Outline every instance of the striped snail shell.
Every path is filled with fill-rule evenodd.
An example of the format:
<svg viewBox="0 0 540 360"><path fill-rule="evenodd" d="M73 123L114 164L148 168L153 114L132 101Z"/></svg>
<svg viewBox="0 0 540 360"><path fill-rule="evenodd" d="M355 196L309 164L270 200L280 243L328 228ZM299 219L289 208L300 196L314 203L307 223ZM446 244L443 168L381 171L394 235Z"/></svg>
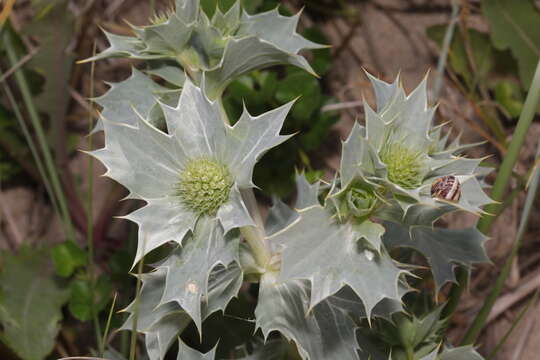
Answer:
<svg viewBox="0 0 540 360"><path fill-rule="evenodd" d="M456 177L452 176L444 176L437 179L432 183L431 192L431 197L437 198L448 201L454 202L458 202L461 196L461 185Z"/></svg>

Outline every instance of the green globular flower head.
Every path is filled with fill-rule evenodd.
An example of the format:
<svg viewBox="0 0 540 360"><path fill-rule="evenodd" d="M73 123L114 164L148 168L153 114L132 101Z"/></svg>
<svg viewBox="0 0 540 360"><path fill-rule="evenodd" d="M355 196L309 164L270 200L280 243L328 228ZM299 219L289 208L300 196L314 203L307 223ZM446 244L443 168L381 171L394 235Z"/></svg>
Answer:
<svg viewBox="0 0 540 360"><path fill-rule="evenodd" d="M177 187L177 194L185 206L194 212L203 215L214 215L219 207L228 201L233 180L227 167L213 160L205 158L200 158L189 161L183 170L180 175L180 180Z"/></svg>
<svg viewBox="0 0 540 360"><path fill-rule="evenodd" d="M388 174L388 179L392 182L406 189L414 189L421 185L425 171L424 172L425 167L423 159L423 153L417 150L412 149L400 143L389 143L384 146L380 153L381 160L386 165Z"/></svg>

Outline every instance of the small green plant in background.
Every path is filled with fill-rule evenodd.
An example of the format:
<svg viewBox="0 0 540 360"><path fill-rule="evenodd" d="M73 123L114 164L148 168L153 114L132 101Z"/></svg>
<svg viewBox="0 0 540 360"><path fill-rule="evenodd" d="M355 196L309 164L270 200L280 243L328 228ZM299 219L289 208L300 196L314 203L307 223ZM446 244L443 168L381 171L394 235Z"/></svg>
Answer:
<svg viewBox="0 0 540 360"><path fill-rule="evenodd" d="M111 47L89 60L118 55L147 61L147 74L134 69L131 77L115 85L97 101L103 108L98 130L104 129L106 146L91 153L107 167L107 175L127 187L131 197L146 201L146 205L125 217L139 225L138 248L133 267L138 263L138 278L143 287L127 310L131 315L121 329L144 333L146 350L150 359L163 359L179 335L179 358L196 359L229 358L243 348L234 358L268 358L268 352L280 353L288 340L295 344L291 351L303 359L468 359L482 359L472 347L446 348L440 307L432 303L413 316L410 312L417 296L412 291L410 255L397 262L388 252L396 248L412 248L426 257L438 290L447 282L455 280L453 270L456 263L468 267L487 260L483 246L486 237L475 229L450 230L434 227L434 222L446 213L461 210L481 215L483 206L491 202L480 182L488 171L479 165L482 159L468 159L460 155L465 147L433 124L434 108L428 107L426 80L407 96L398 80L390 84L370 76L377 100L377 110L366 105L366 127L356 123L343 146L341 166L332 182L308 181L304 174L296 174L297 200L292 208L277 199L264 222L253 194L255 165L264 153L289 141L292 135L281 135L288 113L296 121L308 121L319 114L309 97L286 103L298 89L320 99L315 81L310 89L300 88L299 81L310 83L307 76L314 71L298 51L323 47L297 34L298 15L285 16L274 10L251 15L241 10L239 1L224 13L218 7L210 19L195 0L177 0L176 7L152 26L134 27L135 37L121 37L106 33ZM142 272L144 257L159 248L166 250L161 259ZM247 334L235 327L215 334L215 328L227 328L228 318L238 319L251 329ZM262 69L275 64L295 65L299 70L288 68L282 77ZM243 285L258 283L258 296L250 301ZM238 313L236 301L252 303ZM155 82L154 75L169 82L163 86ZM242 100L248 104L239 111L235 106ZM257 114L250 113L250 106L260 106ZM425 289L422 296L434 297Z"/></svg>
<svg viewBox="0 0 540 360"><path fill-rule="evenodd" d="M536 25L540 20L540 12L532 0L516 2L509 0L481 1L480 9L489 26L489 32L482 32L468 26L466 11L472 5L468 4L460 17L462 24L453 36L448 55L450 65L447 69L454 84L478 110L477 112L486 125L500 149L506 149L506 135L502 119L507 118L506 123L513 123L522 110L526 92L531 85L540 50L537 45L540 41L540 32ZM442 45L446 25L436 25L428 29L427 33L430 38Z"/></svg>

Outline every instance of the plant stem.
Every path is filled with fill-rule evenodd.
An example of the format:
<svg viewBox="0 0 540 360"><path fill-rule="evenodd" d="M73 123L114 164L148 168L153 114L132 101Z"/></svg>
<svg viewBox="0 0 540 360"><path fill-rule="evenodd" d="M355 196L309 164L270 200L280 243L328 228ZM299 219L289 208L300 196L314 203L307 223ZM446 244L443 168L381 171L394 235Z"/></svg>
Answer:
<svg viewBox="0 0 540 360"><path fill-rule="evenodd" d="M538 102L540 98L540 60L537 65L532 84L528 94L521 114L506 155L499 169L499 173L497 177L491 193L491 197L498 202L502 200L514 166L517 161L521 148L526 136L531 123L534 117ZM485 208L486 213L494 215L484 215L479 221L477 227L481 232L486 233L498 214L500 204L491 204Z"/></svg>
<svg viewBox="0 0 540 360"><path fill-rule="evenodd" d="M445 69L449 51L451 44L456 24L459 20L460 8L458 0L452 0L452 9L451 18L446 31L445 34L442 47L437 66L437 74L433 88L433 97L432 101L438 101L440 90L442 86L444 74L444 69Z"/></svg>
<svg viewBox="0 0 540 360"><path fill-rule="evenodd" d="M109 312L104 332L99 353L99 356L102 357L104 356L105 346L107 345L110 326L115 307L117 297L118 293L116 291L111 305Z"/></svg>
<svg viewBox="0 0 540 360"><path fill-rule="evenodd" d="M47 176L46 171L32 137L21 112L11 90L6 82L2 82L5 93L10 104L28 145L29 147L35 162L40 176L46 190L51 200L52 206L56 213L60 214L59 207L50 183Z"/></svg>
<svg viewBox="0 0 540 360"><path fill-rule="evenodd" d="M270 254L266 246L258 228L253 226L246 226L240 228L240 232L250 247L257 262L257 264L263 268L267 268L270 261Z"/></svg>
<svg viewBox="0 0 540 360"><path fill-rule="evenodd" d="M412 347L408 346L409 347L406 347L407 360L414 360L414 349L413 351Z"/></svg>
<svg viewBox="0 0 540 360"><path fill-rule="evenodd" d="M501 209L500 201L502 200L514 166L517 161L519 153L530 125L534 117L538 102L540 98L540 61L539 61L521 114L506 155L501 165L494 185L491 194L491 198L500 203L486 206L485 210L489 215L485 214L478 222L477 227L482 233L486 234ZM454 312L458 304L462 293L467 286L468 274L467 270L460 268L457 277L457 284L451 290L449 297L449 302L443 314L448 317ZM510 271L510 265L505 273L506 265L512 263L513 259L512 255L510 255L492 292L494 296L484 303L483 312L490 311L496 298L502 289L504 282ZM477 334L472 334L480 331L480 329L472 330L471 336L466 336L464 340L476 339ZM520 246L520 242L517 238L514 245L516 253ZM478 319L478 316L485 316L479 313L475 321L481 322L482 327L485 320Z"/></svg>
<svg viewBox="0 0 540 360"><path fill-rule="evenodd" d="M138 323L140 296L140 292L142 283L141 276L144 265L144 257L139 261L137 272L137 276L136 291L134 303L134 309L130 347L129 360L135 360L136 356L136 347L137 339ZM143 240L143 255L146 243L146 235L144 235Z"/></svg>
<svg viewBox="0 0 540 360"><path fill-rule="evenodd" d="M256 261L261 268L266 268L270 262L271 254L270 250L266 244L264 232L264 225L259 211L257 202L252 189L241 190L242 196L250 214L255 222L255 226L248 226L240 228L241 233L252 250Z"/></svg>
<svg viewBox="0 0 540 360"><path fill-rule="evenodd" d="M54 163L41 121L33 100L33 95L32 95L25 77L21 69L19 68L14 72L14 76L20 91L36 134L38 145L43 155L46 169L51 182L52 189L58 201L61 217L62 217L66 233L68 239L75 240L74 232L71 220L56 167ZM8 28L3 31L3 40L10 64L13 66L17 64L18 60L15 48L11 36L11 32Z"/></svg>
<svg viewBox="0 0 540 360"><path fill-rule="evenodd" d="M104 346L102 342L101 326L99 322L98 313L96 310L96 275L94 259L93 212L93 156L88 156L88 176L87 209L87 233L88 255L88 265L87 270L90 282L91 302L91 310L97 344L99 349L102 351ZM90 108L88 120L88 132L87 141L88 151L92 151L93 147L92 124L93 101L90 100ZM90 74L90 99L94 98L94 82L95 62L92 62ZM96 50L96 46L94 42L93 55L95 55Z"/></svg>

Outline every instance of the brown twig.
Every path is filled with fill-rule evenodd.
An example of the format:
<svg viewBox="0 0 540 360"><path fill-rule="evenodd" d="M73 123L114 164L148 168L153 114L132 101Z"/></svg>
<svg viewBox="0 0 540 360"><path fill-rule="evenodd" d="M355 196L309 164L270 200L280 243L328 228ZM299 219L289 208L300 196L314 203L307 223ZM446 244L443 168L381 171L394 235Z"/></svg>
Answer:
<svg viewBox="0 0 540 360"><path fill-rule="evenodd" d="M372 35L373 35L369 26L369 21L364 26L364 35L365 41L372 59L372 61L376 71L385 74L385 69L383 65L384 63L379 53L379 50L375 43L374 39ZM366 11L368 5L365 5L363 10Z"/></svg>
<svg viewBox="0 0 540 360"><path fill-rule="evenodd" d="M364 63L360 56L356 51L354 47L349 46L344 49L348 50L350 54L356 62L360 65ZM341 29L337 21L340 21L338 20L334 20L330 22L334 28L339 36L344 37L345 35Z"/></svg>
<svg viewBox="0 0 540 360"><path fill-rule="evenodd" d="M348 26L350 26L345 36L341 41L339 45L336 49L333 55L335 59L339 58L339 57L343 51L349 47L350 43L354 36L357 29L361 26L362 22L361 15L357 14L354 19L352 23Z"/></svg>
<svg viewBox="0 0 540 360"><path fill-rule="evenodd" d="M516 303L524 298L539 288L540 288L540 269L537 270L523 279L522 285L515 289L515 290L500 297L499 298L493 307L487 319L486 324L494 320L495 319Z"/></svg>
<svg viewBox="0 0 540 360"><path fill-rule="evenodd" d="M121 200L126 197L128 193L125 189L119 189L118 185L115 183L112 188L107 197L107 201L100 210L98 219L95 223L93 233L94 231L94 241L97 246L105 244L106 240L106 235L112 221L118 210L122 205Z"/></svg>
<svg viewBox="0 0 540 360"><path fill-rule="evenodd" d="M407 7L399 8L401 7L389 6L380 4L376 1L370 1L370 5L374 7L379 10L391 13L403 13L426 14L435 14L442 13L446 14L451 11L451 7L446 5L412 5Z"/></svg>
<svg viewBox="0 0 540 360"><path fill-rule="evenodd" d="M23 57L12 67L5 72L0 78L0 83L4 81L18 69L34 57L34 56L38 51L39 50L35 48L33 49L32 49L30 53L29 53Z"/></svg>
<svg viewBox="0 0 540 360"><path fill-rule="evenodd" d="M6 206L6 202L4 201L2 193L0 191L0 208L6 220L6 222L10 229L13 236L13 240L7 233L6 238L8 246L9 246L11 251L15 251L23 242L24 240L20 231L14 219L9 211Z"/></svg>

